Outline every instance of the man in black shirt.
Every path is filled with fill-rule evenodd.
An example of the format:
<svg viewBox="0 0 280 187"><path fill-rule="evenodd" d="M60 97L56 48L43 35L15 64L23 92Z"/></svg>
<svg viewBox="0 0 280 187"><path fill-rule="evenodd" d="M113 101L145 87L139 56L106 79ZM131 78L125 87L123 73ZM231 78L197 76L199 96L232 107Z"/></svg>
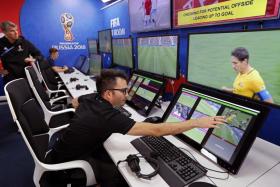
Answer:
<svg viewBox="0 0 280 187"><path fill-rule="evenodd" d="M68 70L68 67L67 66L59 67L61 66L56 66L55 64L55 60L58 58L59 54L58 49L54 48L50 48L49 51L49 55L47 59L50 69L51 67L53 71L57 73L62 72L64 72Z"/></svg>
<svg viewBox="0 0 280 187"><path fill-rule="evenodd" d="M124 73L116 70L103 70L100 75L96 80L97 94L91 94L82 96L78 98L78 105L75 115L69 126L62 135L60 139L56 142L53 149L50 154L53 160L60 162L78 159L88 159L89 157L93 158L92 165L98 182L103 186L121 186L116 179L118 178L118 172L116 167L107 154L103 147L103 144L112 133L118 133L132 135L143 135L160 136L180 133L197 127L200 128L214 128L217 124L221 124L224 122L224 118L220 116L212 117L206 117L198 119L192 119L184 122L172 123L155 124L144 122L136 122L115 109L116 106L122 106L125 104L127 95L127 80ZM74 106L77 106L77 102L74 103Z"/></svg>
<svg viewBox="0 0 280 187"><path fill-rule="evenodd" d="M5 84L10 81L19 78L25 77L25 73L24 68L37 59L41 59L42 56L39 50L31 43L29 41L18 35L17 27L14 23L9 21L5 21L0 24L0 27L5 36L0 39L0 56L3 66L4 70L1 71L0 74L4 75L3 79Z"/></svg>

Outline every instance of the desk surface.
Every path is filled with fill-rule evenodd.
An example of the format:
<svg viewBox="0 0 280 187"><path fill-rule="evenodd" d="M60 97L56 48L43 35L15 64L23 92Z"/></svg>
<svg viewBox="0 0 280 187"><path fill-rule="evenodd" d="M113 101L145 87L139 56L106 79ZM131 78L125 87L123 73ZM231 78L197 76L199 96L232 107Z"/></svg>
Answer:
<svg viewBox="0 0 280 187"><path fill-rule="evenodd" d="M70 73L71 74L66 74L62 72L59 73L59 75L63 81L65 83L66 87L73 98L76 98L82 95L85 95L90 93L94 93L96 90L96 88L95 81L90 78L90 77L85 75L76 69L74 67L74 72ZM77 84L84 85L88 86L88 90L87 90L84 88L77 90L76 87ZM71 83L70 79L72 78L76 78L79 80L73 81Z"/></svg>
<svg viewBox="0 0 280 187"><path fill-rule="evenodd" d="M280 178L280 147L258 138L257 138L247 156L238 174L236 175L229 175L228 180L222 180L212 179L216 185L221 186L233 187L238 186L251 186L255 187L264 186L279 186ZM119 134L112 134L103 145L111 157L115 164L120 160L124 160L129 154L134 154L139 153L129 142L139 137ZM76 70L70 74L58 73L64 82L70 93L75 98L96 91L95 82L87 76ZM120 171L130 186L137 187L135 186L143 187L147 186L160 187L168 186L168 184L158 175L149 180L138 179L135 174L132 173L126 163L122 163L118 166ZM172 136L166 136L167 139L177 146L189 150L202 165L215 170L224 171L222 169L199 153L176 138ZM137 121L142 121L146 118L142 116L128 106L124 106L129 112L133 113L131 117ZM150 116L162 116L167 106L166 102L161 109L156 108L152 110ZM139 162L143 173L149 173L154 170L146 161ZM226 178L228 174L221 174L214 172L208 172L207 174L214 177L222 178ZM76 90L76 84L87 85L89 89ZM207 177L203 177L198 181L205 181L211 183ZM74 82L70 82L70 78L78 78L79 80Z"/></svg>
<svg viewBox="0 0 280 187"><path fill-rule="evenodd" d="M259 138L257 138L247 156L238 174L236 175L229 175L229 178L227 180L223 180L211 179L219 186L246 186L257 179L263 183L261 184L270 184L269 181L271 180L262 180L262 175L274 166L280 161L280 148L275 145L265 141ZM134 139L138 137L133 136L117 134L113 134L104 144L105 148L113 160L115 164L120 160L124 160L129 154L135 154L139 152L129 143ZM129 185L134 187L137 186L141 187L146 186L168 186L166 182L158 175L151 180L139 180L130 170L126 163L120 163L119 169L122 174L129 184ZM183 143L179 140L172 136L166 136L167 139L177 146L189 150L194 156L202 165L215 170L224 171L212 162L204 157L199 153L195 150ZM154 170L152 168L147 162L142 162L141 166L141 170L148 173ZM222 178L226 178L228 174L220 174L213 172L206 173L211 176ZM198 181L205 181L210 182L207 177L203 177ZM275 180L280 180L273 175L268 175Z"/></svg>
<svg viewBox="0 0 280 187"><path fill-rule="evenodd" d="M247 186L254 187L262 187L266 186L273 187L279 187L280 185L280 161L279 163L269 170L264 174L257 180L256 180Z"/></svg>
<svg viewBox="0 0 280 187"><path fill-rule="evenodd" d="M210 179L214 181L217 186L229 186L231 187L253 185L260 183L262 186L270 184L270 179L266 179L264 174L280 161L280 147L258 138L256 139L244 162L237 175L232 175L230 174L228 179L224 180ZM129 142L139 137L119 134L112 134L103 145L111 157L115 164L120 160L124 160L130 154L136 154L139 152ZM126 163L122 163L118 166L120 171L130 186L137 187L154 186L163 187L169 185L158 175L151 180L138 179L135 174L132 173ZM173 136L165 136L168 140L178 147L188 149L194 157L205 167L220 171L224 171L224 170L192 148L179 140ZM153 170L149 163L144 161L140 163L142 173L149 173ZM141 121L145 119L144 117L140 115L128 106L124 107L132 113L132 118L137 121ZM150 116L162 116L168 104L164 103L162 109L156 109L152 111ZM207 175L219 178L227 178L227 174L208 171ZM266 178L273 178L276 182L278 179L274 174L270 174ZM206 176L198 180L199 181L211 182Z"/></svg>

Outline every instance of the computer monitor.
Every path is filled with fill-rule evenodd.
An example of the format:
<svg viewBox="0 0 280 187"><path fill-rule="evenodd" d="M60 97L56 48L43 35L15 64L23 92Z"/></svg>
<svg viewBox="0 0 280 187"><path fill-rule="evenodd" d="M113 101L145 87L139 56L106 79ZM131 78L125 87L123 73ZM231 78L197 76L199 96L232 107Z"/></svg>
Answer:
<svg viewBox="0 0 280 187"><path fill-rule="evenodd" d="M76 61L74 65L75 68L79 70L80 70L80 69L82 66L87 57L84 55L80 55L76 60Z"/></svg>
<svg viewBox="0 0 280 187"><path fill-rule="evenodd" d="M189 35L188 60L187 75L188 81L202 85L207 86L221 90L224 87L232 88L234 81L237 76L237 74L233 68L231 62L231 53L235 48L240 47L246 48L249 53L249 63L254 69L258 71L264 82L266 89L270 94L275 104L279 106L280 104L280 94L279 90L280 86L279 76L280 72L280 52L280 29L272 29L268 30L262 29L263 30L225 32L205 33L193 33ZM256 88L257 91L260 88Z"/></svg>
<svg viewBox="0 0 280 187"><path fill-rule="evenodd" d="M138 69L144 71L175 79L178 78L179 67L178 62L178 49L179 41L178 36L172 35L174 36L164 36L142 37L138 37L137 40L138 62Z"/></svg>
<svg viewBox="0 0 280 187"><path fill-rule="evenodd" d="M98 32L98 37L99 47L99 51L102 52L107 53L111 53L112 51L112 38L111 29L106 29L108 30L103 30Z"/></svg>
<svg viewBox="0 0 280 187"><path fill-rule="evenodd" d="M155 105L156 101L161 93L165 85L165 80L163 79L144 74L144 73L137 72L133 74L128 86L130 88L129 91L127 100L127 104L128 104L132 107L139 113L142 115L147 116Z"/></svg>
<svg viewBox="0 0 280 187"><path fill-rule="evenodd" d="M97 54L98 52L97 40L95 39L89 39L87 40L88 44L88 47L89 55L92 54Z"/></svg>
<svg viewBox="0 0 280 187"><path fill-rule="evenodd" d="M90 67L89 58L86 58L86 59L80 69L80 70L83 74L88 75Z"/></svg>
<svg viewBox="0 0 280 187"><path fill-rule="evenodd" d="M93 77L99 76L101 72L102 68L102 64L101 55L97 54L92 54L91 56L90 54L89 61L90 66L89 71L89 75Z"/></svg>
<svg viewBox="0 0 280 187"><path fill-rule="evenodd" d="M130 68L132 68L134 67L133 62L132 45L132 39L130 38L120 38L116 39L112 39L113 49L113 64L122 66Z"/></svg>
<svg viewBox="0 0 280 187"><path fill-rule="evenodd" d="M169 0L140 0L142 1L136 0L129 0L128 2L129 6L129 10L130 26L132 32L144 32L156 30L170 29L171 27L171 1Z"/></svg>
<svg viewBox="0 0 280 187"><path fill-rule="evenodd" d="M242 97L231 97L231 95L220 93L212 89L206 89L206 87L200 87L192 85L181 85L181 86L175 97L164 114L163 119L166 122L178 122L191 119L195 119L206 116L214 116L218 115L225 116L227 122L225 124L219 125L219 128L212 129L196 128L185 132L181 134L176 135L179 139L195 148L208 158L231 172L231 173L236 174L250 149L256 137L257 133L260 129L267 115L268 111L267 107L258 104L250 100L246 100Z"/></svg>

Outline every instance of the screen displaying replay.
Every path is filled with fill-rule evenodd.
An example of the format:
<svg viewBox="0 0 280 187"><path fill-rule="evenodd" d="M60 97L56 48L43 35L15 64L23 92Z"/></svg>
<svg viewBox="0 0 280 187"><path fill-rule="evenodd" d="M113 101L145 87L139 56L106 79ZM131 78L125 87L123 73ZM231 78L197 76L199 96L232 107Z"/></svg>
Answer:
<svg viewBox="0 0 280 187"><path fill-rule="evenodd" d="M132 46L132 39L130 38L121 38L117 39L112 39L113 55L113 63L117 65L133 68L133 63Z"/></svg>
<svg viewBox="0 0 280 187"><path fill-rule="evenodd" d="M148 72L167 77L174 78L178 78L178 47L179 43L178 36L174 35L175 36L163 36L145 37L141 37L137 38L138 64L138 69L142 71Z"/></svg>
<svg viewBox="0 0 280 187"><path fill-rule="evenodd" d="M92 76L96 76L100 75L102 68L102 62L101 55L97 54L92 54L91 56L90 54L89 63L90 67L89 68L89 75Z"/></svg>
<svg viewBox="0 0 280 187"><path fill-rule="evenodd" d="M188 143L194 142L200 145L200 147L208 151L228 164L233 164L238 157L239 154L243 154L245 152L240 151L246 144L246 140L253 138L257 135L252 132L259 128L257 117L260 116L260 111L247 106L246 102L241 104L234 103L232 98L229 97L225 99L220 98L219 95L210 95L206 92L201 92L190 89L187 87L182 86L181 90L179 91L170 105L164 118L165 122L178 122L208 116L214 116L218 115L225 116L227 122L219 126L220 128L211 129L201 128L197 128L184 132L180 136Z"/></svg>
<svg viewBox="0 0 280 187"><path fill-rule="evenodd" d="M88 42L88 48L89 54L97 54L98 53L97 44L97 40L93 39L89 39L87 40Z"/></svg>
<svg viewBox="0 0 280 187"><path fill-rule="evenodd" d="M144 115L148 115L148 114L153 107L157 98L162 90L165 83L163 80L156 78L136 73L134 73L131 78L128 85L129 90L127 99L127 103L131 105L133 107L140 113Z"/></svg>

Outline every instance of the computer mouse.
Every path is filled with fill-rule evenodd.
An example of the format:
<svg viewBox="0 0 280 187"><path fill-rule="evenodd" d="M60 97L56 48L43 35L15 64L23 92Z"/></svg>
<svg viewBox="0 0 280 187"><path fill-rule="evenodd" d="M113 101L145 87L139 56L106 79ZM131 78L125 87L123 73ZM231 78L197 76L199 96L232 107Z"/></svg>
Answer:
<svg viewBox="0 0 280 187"><path fill-rule="evenodd" d="M144 120L144 122L155 123L160 123L162 119L163 118L156 116L152 116L154 117L149 117Z"/></svg>
<svg viewBox="0 0 280 187"><path fill-rule="evenodd" d="M216 186L210 183L198 181L199 182L194 182L189 185L189 187L216 187Z"/></svg>

